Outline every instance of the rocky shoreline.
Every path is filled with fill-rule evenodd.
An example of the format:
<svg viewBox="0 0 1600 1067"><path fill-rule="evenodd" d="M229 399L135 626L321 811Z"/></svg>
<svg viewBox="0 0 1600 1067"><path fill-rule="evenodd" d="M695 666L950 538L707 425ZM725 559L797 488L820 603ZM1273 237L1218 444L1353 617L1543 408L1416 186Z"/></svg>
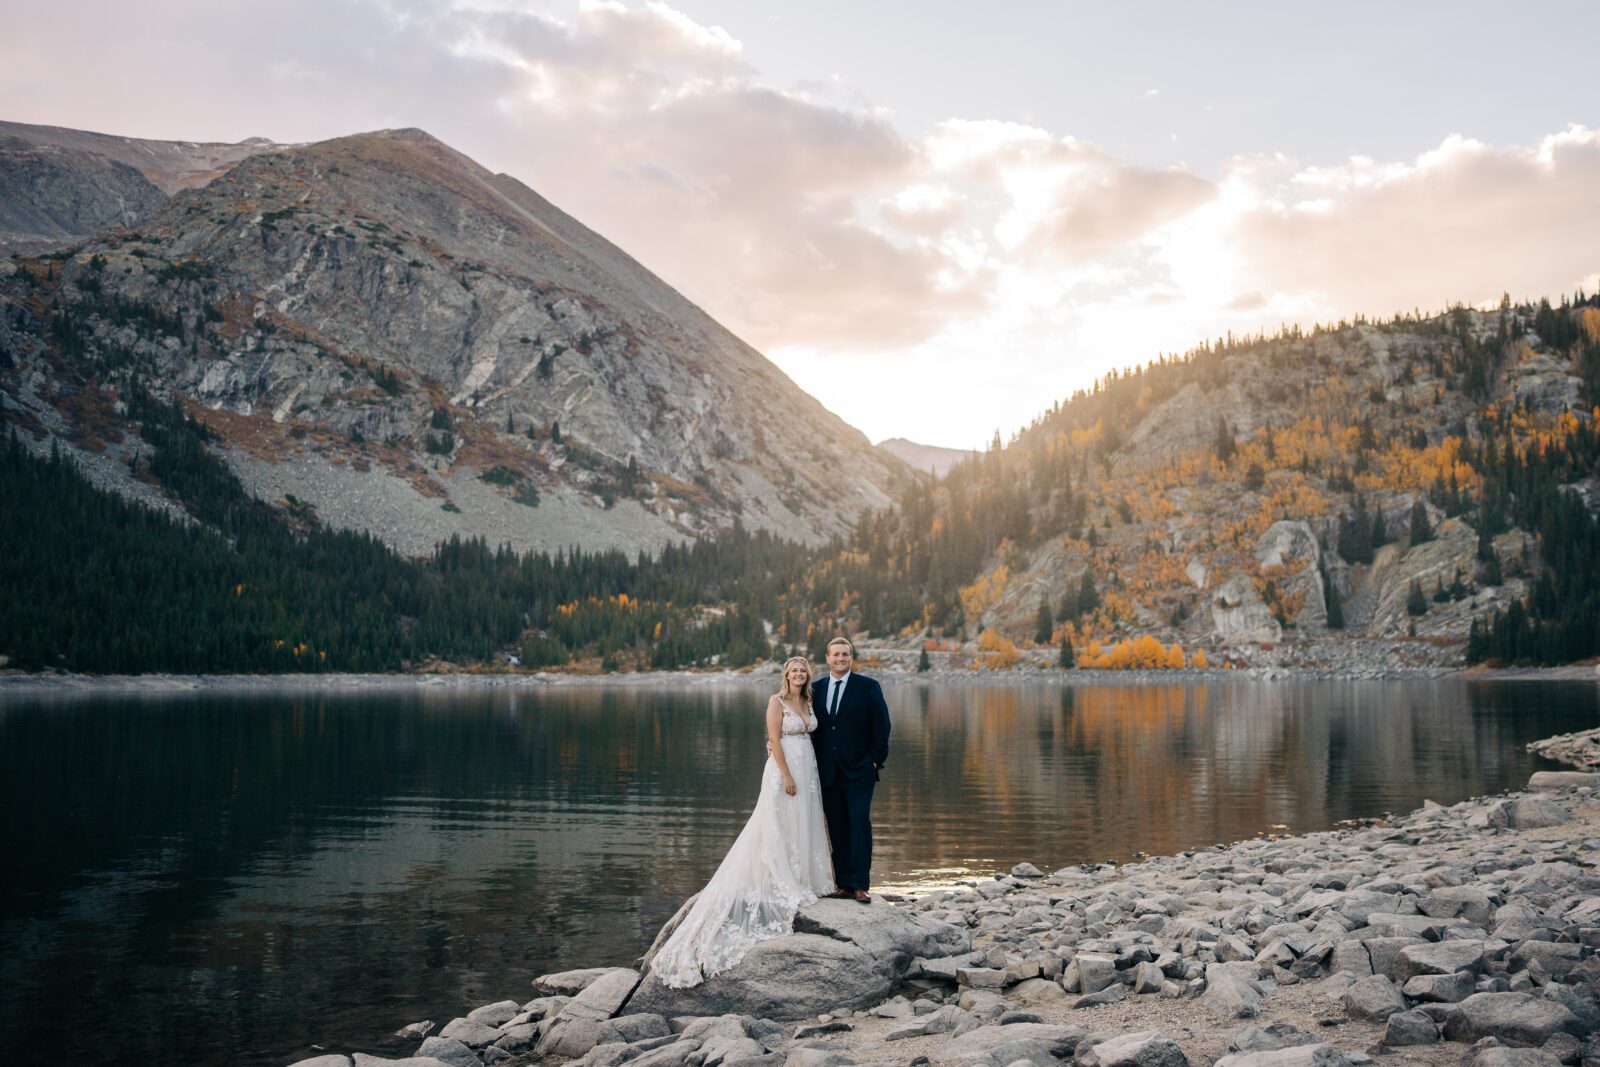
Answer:
<svg viewBox="0 0 1600 1067"><path fill-rule="evenodd" d="M633 968L599 968L538 977L533 999L486 1005L438 1029L419 1022L404 1032L420 1044L407 1060L333 1054L300 1061L295 1067L550 1065L665 1067L846 1067L851 1064L1121 1067L1351 1067L1383 1056L1426 1067L1600 1067L1600 776L1540 771L1528 792L1470 800L1302 837L1268 837L1131 864L1066 868L1047 875L1028 864L967 887L868 907L827 900L802 910L793 935L765 943L734 970L696 989L668 996ZM795 964L820 952L857 962L839 973Z"/></svg>
<svg viewBox="0 0 1600 1067"><path fill-rule="evenodd" d="M559 672L467 672L443 673L203 675L100 675L0 671L0 695L165 694L207 691L230 692L509 689L555 686L710 686L776 683L776 665L752 669L717 669L583 674ZM1400 666L1353 669L1313 667L1257 667L1236 669L1128 670L1063 670L1039 665L996 670L939 667L922 673L900 662L883 662L866 670L901 684L964 686L1006 686L1033 682L1072 685L1134 685L1258 681L1372 681L1453 678L1506 681L1540 680L1600 681L1600 669L1586 665L1548 668L1462 669L1431 666Z"/></svg>

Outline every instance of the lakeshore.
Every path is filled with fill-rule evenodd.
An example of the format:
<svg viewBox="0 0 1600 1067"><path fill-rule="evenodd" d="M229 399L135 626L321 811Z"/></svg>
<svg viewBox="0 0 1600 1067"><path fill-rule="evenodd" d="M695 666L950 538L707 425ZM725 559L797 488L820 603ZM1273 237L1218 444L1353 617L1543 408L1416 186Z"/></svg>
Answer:
<svg viewBox="0 0 1600 1067"><path fill-rule="evenodd" d="M708 1011L664 1013L628 1008L641 974L628 968L587 968L533 978L534 999L498 1001L445 1024L414 1022L403 1031L418 1044L412 1059L330 1053L297 1062L297 1067L580 1064L584 1067L847 1067L852 1064L1127 1067L1361 1067L1382 1056L1416 1067L1594 1067L1600 1063L1600 1006L1594 991L1600 972L1600 779L1592 774L1538 772L1531 790L1438 805L1320 833L1265 836L1123 865L1087 864L1046 874L1029 863L950 889L873 904L883 920L902 911L959 933L964 941L907 962L893 995L815 1013L817 989L794 988L793 1010L741 1015L708 998ZM728 978L771 983L771 974L741 975L742 963ZM843 982L820 995L848 996Z"/></svg>
<svg viewBox="0 0 1600 1067"><path fill-rule="evenodd" d="M207 691L278 692L297 689L354 692L394 689L507 689L558 686L726 686L778 681L777 663L754 668L595 673L509 670L355 674L329 673L307 674L195 675L156 674L118 675L0 672L0 694L100 693L155 694ZM940 667L920 672L900 661L876 662L864 657L862 673L880 675L893 684L980 686L1039 682L1069 685L1177 685L1231 681L1416 680L1442 678L1505 681L1593 681L1600 685L1600 664L1537 668L1510 668L1414 666L1359 668L1261 667L1152 670L1091 670L1028 666L1000 670Z"/></svg>

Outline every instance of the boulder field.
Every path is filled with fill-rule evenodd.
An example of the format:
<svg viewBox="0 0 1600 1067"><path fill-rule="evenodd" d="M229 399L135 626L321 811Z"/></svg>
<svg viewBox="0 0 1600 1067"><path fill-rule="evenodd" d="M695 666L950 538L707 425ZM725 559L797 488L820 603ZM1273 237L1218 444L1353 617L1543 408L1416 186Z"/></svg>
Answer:
<svg viewBox="0 0 1600 1067"><path fill-rule="evenodd" d="M430 1023L406 1028L420 1043L411 1059L331 1055L302 1061L294 1067L568 1064L590 1067L841 1067L852 1064L1120 1067L1350 1067L1388 1056L1410 1064L1488 1067L1600 1067L1600 871L1600 790L1591 776L1542 775L1530 792L1469 800L1319 833L1258 839L1129 864L1044 871L1022 863L1007 874L895 904L823 900L801 912L792 935L764 943L736 968L692 990L670 991L632 967L593 968L540 976L532 999L486 1005L434 1032Z"/></svg>

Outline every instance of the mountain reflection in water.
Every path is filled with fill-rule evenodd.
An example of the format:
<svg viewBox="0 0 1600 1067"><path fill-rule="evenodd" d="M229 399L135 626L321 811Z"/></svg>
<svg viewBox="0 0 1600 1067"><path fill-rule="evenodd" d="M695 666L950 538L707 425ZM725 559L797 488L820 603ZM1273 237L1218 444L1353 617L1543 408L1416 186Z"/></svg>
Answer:
<svg viewBox="0 0 1600 1067"><path fill-rule="evenodd" d="M748 815L764 760L761 711L768 681L745 686L605 687L242 696L210 691L168 698L5 699L0 705L0 841L11 866L0 887L0 1042L23 1060L67 1057L77 1062L289 1063L319 1042L342 1050L397 1051L387 1034L415 1018L442 1020L491 1000L528 997L531 976L569 966L630 963L680 902L707 879ZM1584 682L1346 682L1066 687L1046 685L946 687L887 677L895 736L874 807L878 888L928 887L991 874L1026 859L1044 868L1184 850L1255 835L1279 824L1300 833L1357 817L1521 786L1537 764L1522 748L1529 740L1596 724L1597 688ZM84 1004L118 1004L116 1026L79 1026Z"/></svg>

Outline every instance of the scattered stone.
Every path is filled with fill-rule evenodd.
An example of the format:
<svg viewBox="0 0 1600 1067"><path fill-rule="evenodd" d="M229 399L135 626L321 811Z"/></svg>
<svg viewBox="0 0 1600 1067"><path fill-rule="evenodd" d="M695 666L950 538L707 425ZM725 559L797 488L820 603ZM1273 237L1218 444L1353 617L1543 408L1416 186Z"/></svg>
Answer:
<svg viewBox="0 0 1600 1067"><path fill-rule="evenodd" d="M438 1036L433 1036L425 1039L417 1051L418 1056L431 1057L452 1067L480 1067L480 1061L470 1048L459 1040Z"/></svg>
<svg viewBox="0 0 1600 1067"><path fill-rule="evenodd" d="M1553 1055L1540 1049L1530 1048L1493 1047L1474 1054L1468 1061L1469 1067L1559 1067L1561 1061Z"/></svg>
<svg viewBox="0 0 1600 1067"><path fill-rule="evenodd" d="M1394 968L1393 976L1397 981L1404 982L1419 975L1447 975L1460 972L1475 975L1483 967L1485 948L1484 942L1471 940L1448 940L1437 943L1406 946L1400 950Z"/></svg>
<svg viewBox="0 0 1600 1067"><path fill-rule="evenodd" d="M452 1038L474 1049L489 1045L501 1036L501 1032L496 1028L464 1018L455 1018L443 1028L438 1036L446 1038Z"/></svg>
<svg viewBox="0 0 1600 1067"><path fill-rule="evenodd" d="M1227 1055L1217 1060L1213 1067L1349 1067L1354 1061L1327 1043L1314 1043L1275 1050Z"/></svg>
<svg viewBox="0 0 1600 1067"><path fill-rule="evenodd" d="M1214 1013L1234 1018L1253 1018L1259 1013L1262 990L1258 982L1240 971L1238 964L1214 963L1205 968L1205 989L1201 999L1203 1004Z"/></svg>
<svg viewBox="0 0 1600 1067"><path fill-rule="evenodd" d="M295 1062L291 1067L351 1067L352 1062L349 1057L338 1054L325 1054Z"/></svg>
<svg viewBox="0 0 1600 1067"><path fill-rule="evenodd" d="M891 1031L885 1035L885 1040L892 1041L945 1033L959 1035L978 1028L980 1024L977 1018L959 1006L947 1005L904 1026Z"/></svg>
<svg viewBox="0 0 1600 1067"><path fill-rule="evenodd" d="M1468 1042L1493 1036L1505 1044L1521 1047L1539 1046L1558 1032L1578 1034L1580 1028L1578 1018L1563 1005L1541 999L1525 993L1506 992L1502 993L1476 993L1455 1005L1446 1016L1442 1031L1449 1040Z"/></svg>
<svg viewBox="0 0 1600 1067"><path fill-rule="evenodd" d="M954 1038L930 1052L929 1057L933 1064L957 1064L975 1067L1008 1067L1019 1060L1027 1060L1037 1065L1046 1065L1072 1055L1084 1031L1077 1027L1049 1024L1017 1024L1008 1026L984 1026Z"/></svg>
<svg viewBox="0 0 1600 1067"><path fill-rule="evenodd" d="M1014 866L1011 871L1011 875L1016 878L1035 879L1044 878L1044 873L1031 863L1023 862Z"/></svg>
<svg viewBox="0 0 1600 1067"><path fill-rule="evenodd" d="M523 1012L517 1001L506 1000L477 1008L467 1014L466 1019L493 1027L501 1027Z"/></svg>
<svg viewBox="0 0 1600 1067"><path fill-rule="evenodd" d="M1433 1019L1423 1012L1413 1010L1395 1012L1386 1019L1382 1045L1392 1047L1434 1044L1440 1040L1439 1028Z"/></svg>
<svg viewBox="0 0 1600 1067"><path fill-rule="evenodd" d="M539 992L547 996L557 995L571 997L581 992L594 981L614 969L602 967L572 970L536 977L531 984Z"/></svg>
<svg viewBox="0 0 1600 1067"><path fill-rule="evenodd" d="M411 1040L419 1040L427 1036L434 1028L436 1024L431 1020L426 1020L406 1025L394 1033L394 1037Z"/></svg>
<svg viewBox="0 0 1600 1067"><path fill-rule="evenodd" d="M1376 1022L1382 1022L1396 1012L1404 1011L1407 1005L1399 989L1384 975L1373 975L1358 979L1345 989L1342 998L1342 1003L1347 1013L1353 1018Z"/></svg>
<svg viewBox="0 0 1600 1067"><path fill-rule="evenodd" d="M1247 1026L1233 1032L1227 1040L1226 1051L1232 1053L1270 1051L1306 1044L1316 1044L1316 1039L1286 1022L1273 1022L1262 1026Z"/></svg>
<svg viewBox="0 0 1600 1067"><path fill-rule="evenodd" d="M1073 1003L1073 1008L1085 1008L1101 1006L1122 1001L1127 995L1127 988L1119 983L1106 987L1098 992L1078 997Z"/></svg>
<svg viewBox="0 0 1600 1067"><path fill-rule="evenodd" d="M1454 1003L1463 1000L1475 991L1476 980L1470 972L1456 972L1449 974L1431 974L1419 975L1406 981L1400 991L1408 1000L1438 1003Z"/></svg>
<svg viewBox="0 0 1600 1067"><path fill-rule="evenodd" d="M1189 1061L1179 1045L1159 1030L1153 1029L1122 1035L1096 1044L1075 1061L1079 1067L1188 1067Z"/></svg>

